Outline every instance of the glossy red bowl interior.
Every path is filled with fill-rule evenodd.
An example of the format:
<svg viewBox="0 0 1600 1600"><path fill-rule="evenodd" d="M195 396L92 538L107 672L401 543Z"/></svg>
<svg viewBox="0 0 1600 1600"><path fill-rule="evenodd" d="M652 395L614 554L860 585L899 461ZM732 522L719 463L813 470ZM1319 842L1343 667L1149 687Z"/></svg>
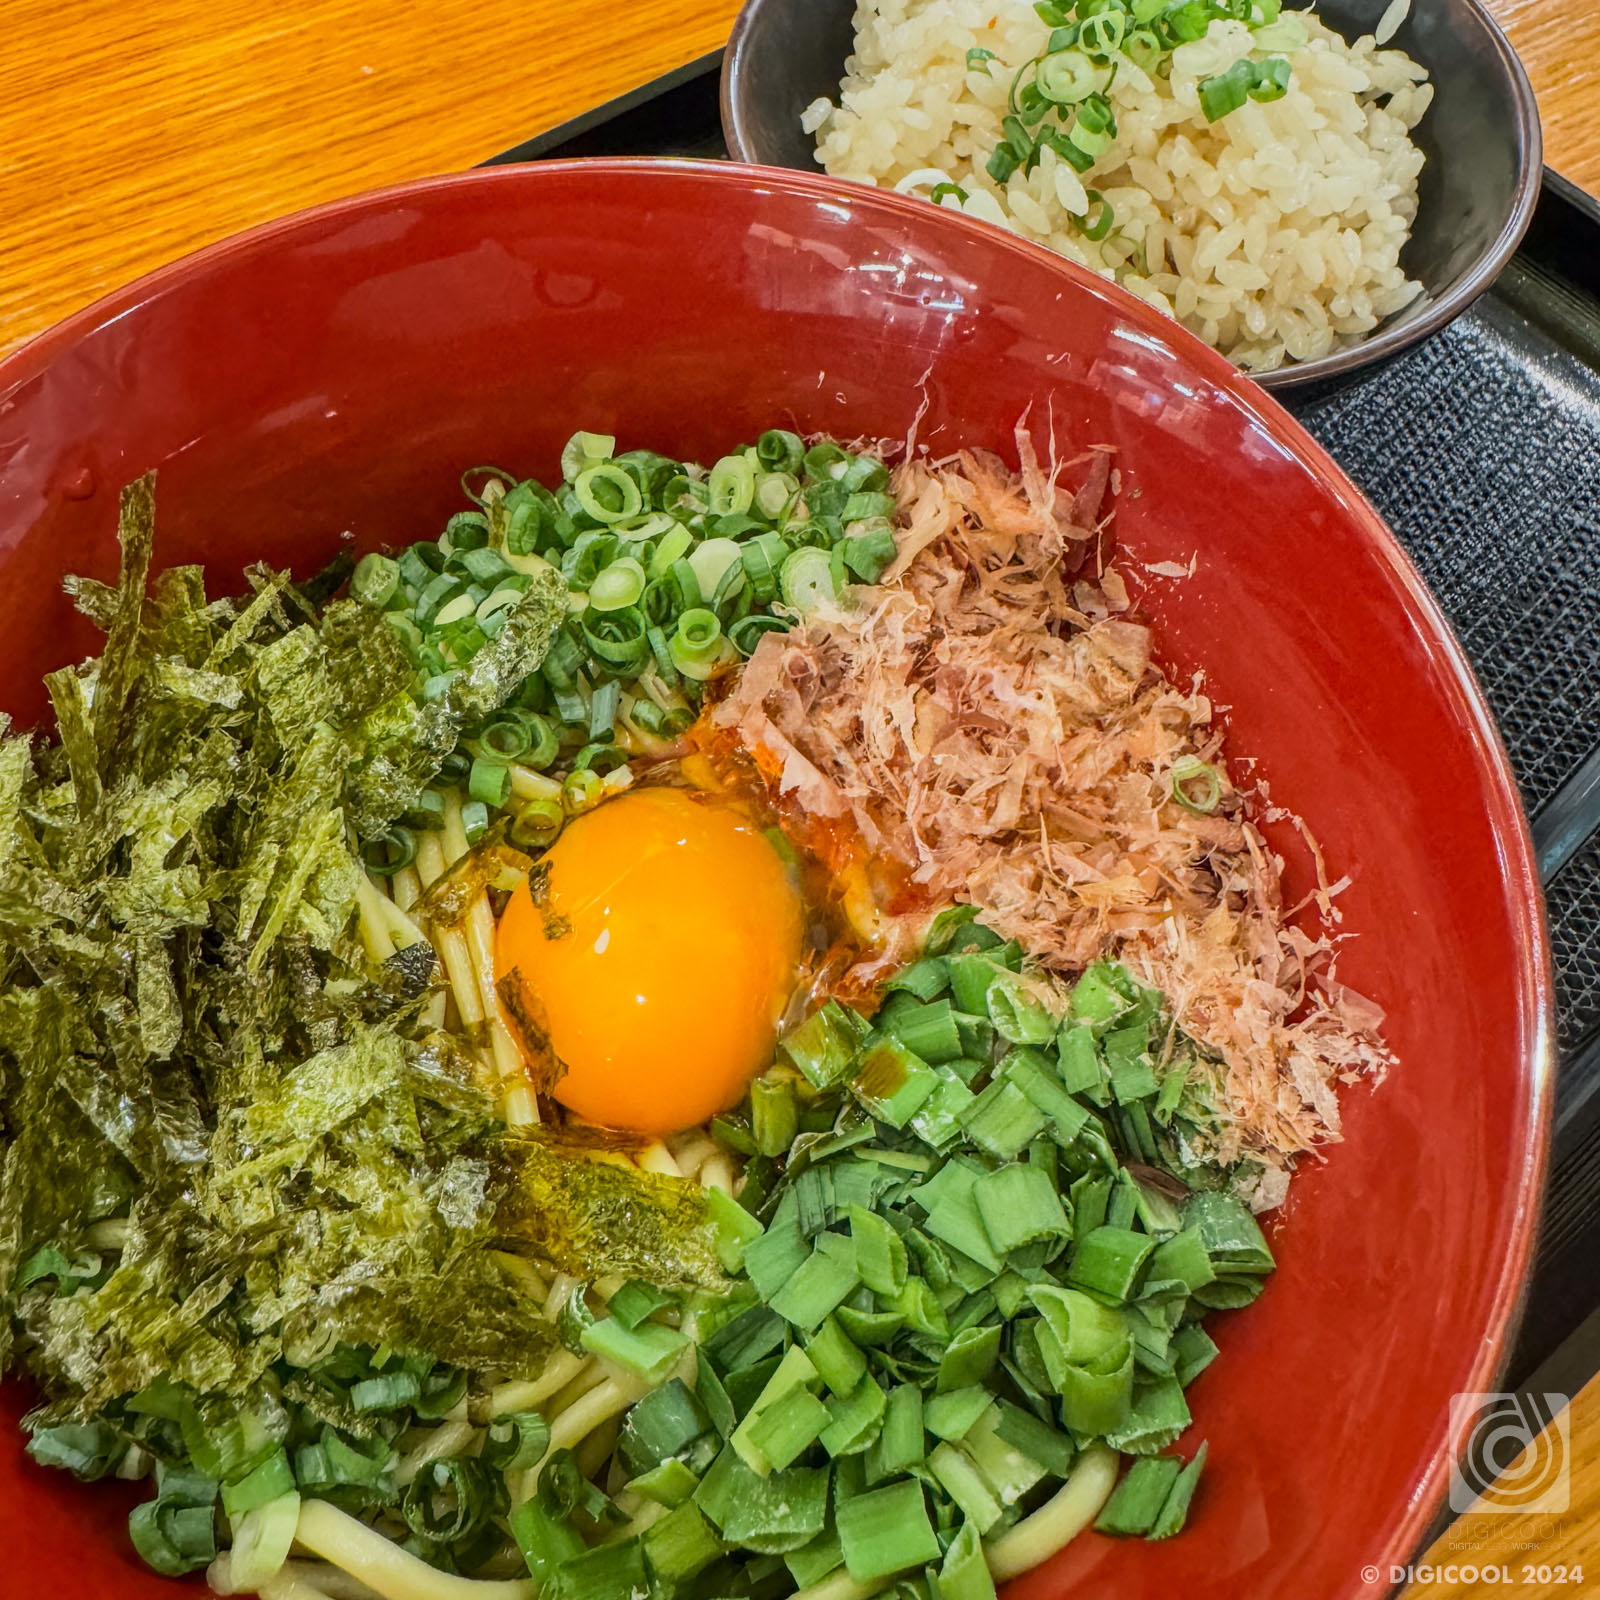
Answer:
<svg viewBox="0 0 1600 1600"><path fill-rule="evenodd" d="M1274 802L1304 815L1336 876L1349 872L1341 976L1385 1005L1400 1065L1379 1091L1346 1091L1346 1141L1301 1174L1274 1236L1282 1268L1256 1307L1218 1320L1222 1357L1191 1392L1212 1462L1187 1533L1161 1546L1085 1538L1015 1586L1018 1596L1339 1596L1377 1590L1362 1569L1406 1560L1444 1494L1450 1394L1491 1387L1527 1266L1546 1143L1551 997L1536 875L1512 780L1486 708L1432 600L1380 521L1308 435L1221 360L1155 313L1058 258L911 200L793 173L696 164L607 162L501 170L435 180L324 208L206 251L109 299L0 364L0 632L7 654L3 706L26 723L41 715L40 675L95 645L59 592L63 572L113 575L116 489L158 467L159 562L206 561L215 586L232 586L254 558L315 570L347 529L365 546L432 534L458 502L457 473L480 461L545 475L575 426L704 459L778 421L843 435L903 435L926 395L920 436L935 449L1009 443L1025 408L1041 442L1114 444L1124 478L1118 533L1138 560L1199 560L1192 579L1151 585L1163 655L1230 707L1233 753L1257 755ZM120 1521L127 1499L27 1463L12 1425L25 1398L12 1384L0 1428L0 1588L76 1600L173 1592L134 1563ZM1311 882L1304 849L1278 826L1293 899Z"/></svg>

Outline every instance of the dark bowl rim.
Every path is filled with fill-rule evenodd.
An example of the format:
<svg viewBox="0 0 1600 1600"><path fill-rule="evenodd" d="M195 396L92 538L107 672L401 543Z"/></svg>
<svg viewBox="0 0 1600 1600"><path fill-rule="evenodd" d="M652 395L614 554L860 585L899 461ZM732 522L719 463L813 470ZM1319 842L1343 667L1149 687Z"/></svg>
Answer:
<svg viewBox="0 0 1600 1600"><path fill-rule="evenodd" d="M1522 1317L1550 1155L1556 1062L1555 989L1547 918L1531 833L1509 757L1481 687L1436 598L1388 525L1320 443L1268 393L1211 347L1146 302L1053 251L977 220L946 213L940 226L1049 266L1083 291L1115 302L1124 314L1170 343L1183 361L1287 450L1371 540L1375 555L1392 571L1437 646L1439 660L1464 702L1477 744L1518 966L1519 1070L1527 1114L1507 1172L1507 1234L1486 1325L1465 1392L1492 1392L1499 1383ZM489 167L418 179L323 203L219 240L152 271L82 309L0 358L0 416L11 397L84 339L220 265L257 254L335 219L354 217L456 189L535 187L548 180L648 174L658 180L771 186L896 213L915 226L927 225L931 208L911 196L787 168L676 158L600 157ZM1410 1560L1445 1498L1452 1451L1447 1433L1421 1463L1411 1496L1373 1557L1386 1567Z"/></svg>
<svg viewBox="0 0 1600 1600"><path fill-rule="evenodd" d="M1531 223L1543 180L1543 138L1537 100L1523 62L1482 0L1454 0L1486 37L1512 95L1518 171L1512 206L1492 245L1450 287L1412 320L1380 328L1357 344L1312 361L1285 366L1266 373L1245 375L1265 390L1284 393L1316 389L1382 363L1426 340L1461 315L1490 287L1509 262ZM719 103L723 134L733 160L766 166L747 131L736 91L755 17L765 6L794 0L744 0L726 46L720 76Z"/></svg>

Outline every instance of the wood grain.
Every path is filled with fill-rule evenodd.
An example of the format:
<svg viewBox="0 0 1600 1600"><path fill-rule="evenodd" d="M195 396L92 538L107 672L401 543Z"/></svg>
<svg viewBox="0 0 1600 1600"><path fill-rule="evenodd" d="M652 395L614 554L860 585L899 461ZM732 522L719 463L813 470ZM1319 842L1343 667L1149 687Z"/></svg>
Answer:
<svg viewBox="0 0 1600 1600"><path fill-rule="evenodd" d="M398 6L373 0L298 0L292 5L263 5L254 0L123 0L110 7L70 0L6 0L0 59L0 350L11 347L122 282L208 242L274 216L374 186L468 166L719 46L730 28L739 0L653 0L620 7L607 0L441 0ZM1600 192L1600 7L1571 0L1489 0L1526 56L1542 97L1551 165Z"/></svg>
<svg viewBox="0 0 1600 1600"><path fill-rule="evenodd" d="M1550 1461L1563 1459L1571 1475L1567 1507L1547 1514L1478 1509L1455 1520L1421 1561L1433 1571L1417 1574L1401 1600L1462 1600L1495 1594L1547 1597L1582 1593L1600 1579L1600 1378L1595 1379L1573 1400L1566 1414L1569 1436L1564 1447L1529 1462L1527 1451L1507 1471L1510 1480L1527 1471L1528 1483L1544 1482L1543 1470ZM1486 1583L1481 1575L1484 1568L1496 1568L1496 1575ZM1547 1453L1552 1448L1548 1439L1535 1448ZM1483 1501L1486 1507L1496 1503L1493 1491Z"/></svg>
<svg viewBox="0 0 1600 1600"><path fill-rule="evenodd" d="M1593 193L1600 194L1600 7L1587 0L1484 0L1523 59L1539 99L1547 165Z"/></svg>
<svg viewBox="0 0 1600 1600"><path fill-rule="evenodd" d="M651 0L622 7L605 0L440 0L398 5L371 0L296 0L292 5L253 0L124 0L108 7L63 0L6 0L0 58L0 349L14 345L100 294L207 242L311 204L417 176L462 169L722 45L739 0Z"/></svg>
<svg viewBox="0 0 1600 1600"><path fill-rule="evenodd" d="M13 346L120 283L210 241L274 216L374 186L467 166L704 54L724 42L739 0L653 0L620 8L609 0L437 0L407 6L370 0L299 0L290 7L253 0L124 0L113 6L73 4L71 0L6 0L0 63L0 351ZM1550 166L1600 193L1600 6L1573 0L1488 0L1528 65L1540 98ZM1573 1507L1533 1554L1538 1564L1590 1563L1600 1577L1600 1385L1597 1381L1572 1406ZM1480 1519L1490 1544L1469 1558L1522 1570L1527 1524L1517 1517ZM1466 1565L1464 1523L1444 1537L1431 1559ZM1478 1591L1434 1582L1413 1592L1431 1600Z"/></svg>

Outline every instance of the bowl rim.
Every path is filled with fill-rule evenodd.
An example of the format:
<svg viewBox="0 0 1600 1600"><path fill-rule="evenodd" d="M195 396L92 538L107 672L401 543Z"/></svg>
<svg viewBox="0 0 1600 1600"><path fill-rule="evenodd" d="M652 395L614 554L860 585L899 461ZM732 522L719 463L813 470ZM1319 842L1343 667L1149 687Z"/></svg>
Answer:
<svg viewBox="0 0 1600 1600"><path fill-rule="evenodd" d="M1430 338L1462 314L1485 293L1508 264L1531 223L1543 182L1543 137L1536 96L1523 62L1482 0L1454 0L1484 36L1511 91L1518 172L1511 207L1491 246L1442 294L1411 320L1383 325L1356 344L1308 362L1300 362L1248 377L1262 388L1279 392L1314 391L1379 365ZM767 7L796 0L744 0L728 41L720 73L719 108L724 137L735 161L764 165L748 130L737 90L757 16Z"/></svg>
<svg viewBox="0 0 1600 1600"><path fill-rule="evenodd" d="M1501 1378L1524 1308L1549 1159L1556 1061L1555 988L1546 915L1532 836L1507 752L1475 674L1438 603L1398 539L1332 457L1290 413L1225 357L1146 302L1051 250L976 220L946 212L933 223L981 246L1046 266L1172 347L1190 368L1287 450L1347 517L1358 523L1432 635L1436 659L1464 703L1477 748L1518 960L1515 984L1521 1040L1518 1067L1527 1092L1527 1114L1508 1177L1508 1234L1492 1296L1489 1321L1471 1368L1468 1392L1491 1392ZM315 234L333 220L351 220L455 191L529 188L576 178L588 186L644 177L663 183L764 188L810 200L866 208L920 228L936 215L926 202L895 192L792 169L703 160L609 157L510 165L428 177L323 203L202 247L115 290L0 359L0 417L17 388L37 378L80 340L226 263L264 253L299 234ZM1373 1555L1385 1567L1409 1560L1443 1504L1452 1457L1448 1432L1435 1444L1383 1549Z"/></svg>

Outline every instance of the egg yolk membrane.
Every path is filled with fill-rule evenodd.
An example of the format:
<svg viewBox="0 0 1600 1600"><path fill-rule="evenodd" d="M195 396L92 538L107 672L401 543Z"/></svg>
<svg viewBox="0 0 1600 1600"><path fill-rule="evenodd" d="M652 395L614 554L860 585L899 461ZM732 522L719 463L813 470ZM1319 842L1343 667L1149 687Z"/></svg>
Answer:
<svg viewBox="0 0 1600 1600"><path fill-rule="evenodd" d="M515 988L544 1035L561 1073L551 1092L557 1101L590 1123L653 1135L686 1129L739 1101L750 1080L771 1062L778 1023L796 982L804 922L800 897L781 859L758 827L729 806L668 787L627 792L573 821L509 901L496 930L496 978L517 974Z"/></svg>

